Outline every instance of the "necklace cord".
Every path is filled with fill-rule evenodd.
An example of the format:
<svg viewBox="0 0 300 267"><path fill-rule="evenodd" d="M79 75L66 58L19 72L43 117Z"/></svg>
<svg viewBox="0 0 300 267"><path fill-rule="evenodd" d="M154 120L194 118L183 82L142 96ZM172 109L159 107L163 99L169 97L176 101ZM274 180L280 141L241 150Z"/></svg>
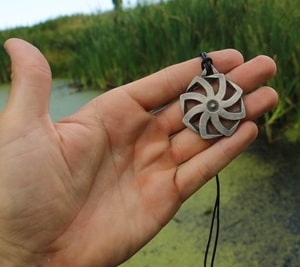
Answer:
<svg viewBox="0 0 300 267"><path fill-rule="evenodd" d="M220 186L219 177L217 173L216 177L217 193L216 197L215 204L212 217L210 229L209 236L206 249L204 260L204 267L208 266L207 265L207 261L210 248L210 246L212 239L215 222L216 219L216 231L215 235L214 246L211 258L211 262L210 266L212 267L214 266L214 262L217 249L218 240L219 236L220 222Z"/></svg>
<svg viewBox="0 0 300 267"><path fill-rule="evenodd" d="M211 260L210 267L213 267L217 249L219 235L220 223L220 183L218 174L216 174L216 196L215 203L212 216L210 229L209 236L205 253L204 262L204 267L207 267L207 261L213 234L215 224L216 224L215 237L212 254L211 255ZM208 56L206 52L201 52L199 56L203 59L202 60L201 66L203 70L206 70L206 75L210 75L214 73L212 65L213 63L212 59Z"/></svg>

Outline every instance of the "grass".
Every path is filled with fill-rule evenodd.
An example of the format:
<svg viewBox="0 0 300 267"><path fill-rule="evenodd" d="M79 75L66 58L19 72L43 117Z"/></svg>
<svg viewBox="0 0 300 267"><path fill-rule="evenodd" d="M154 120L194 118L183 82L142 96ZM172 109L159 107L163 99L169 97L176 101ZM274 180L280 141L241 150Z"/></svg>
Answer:
<svg viewBox="0 0 300 267"><path fill-rule="evenodd" d="M277 0L212 0L208 1L190 0L172 0L153 5L140 4L135 9L121 10L87 16L79 15L71 17L65 17L43 23L30 28L20 28L0 32L0 42L10 37L15 36L26 39L38 47L45 54L51 65L55 77L69 78L86 88L96 88L107 90L149 74L168 65L173 64L197 56L200 51L208 51L222 49L231 47L240 50L244 55L246 60L260 54L270 55L278 64L278 74L269 84L277 89L281 97L279 105L273 112L266 115L260 123L266 131L267 135L270 140L274 138L274 129L286 124L295 125L300 123L300 110L297 104L300 100L300 34L297 34L297 25L300 25L300 2L292 0L281 1ZM9 79L9 69L10 63L4 51L0 50L0 58L2 66L0 70L0 81L6 83Z"/></svg>

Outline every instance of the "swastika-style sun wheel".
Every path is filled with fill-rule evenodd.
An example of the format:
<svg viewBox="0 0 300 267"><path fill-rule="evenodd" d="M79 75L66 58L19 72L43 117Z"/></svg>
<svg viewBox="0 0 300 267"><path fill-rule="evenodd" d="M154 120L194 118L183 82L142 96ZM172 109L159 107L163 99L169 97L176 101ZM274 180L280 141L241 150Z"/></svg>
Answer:
<svg viewBox="0 0 300 267"><path fill-rule="evenodd" d="M224 74L219 73L215 73L208 76L198 76L193 79L185 93L180 96L181 107L184 115L183 122L187 127L200 134L203 139L210 139L222 136L231 136L237 128L241 119L245 118L246 115L244 103L242 97L243 91L238 85L226 79Z"/></svg>

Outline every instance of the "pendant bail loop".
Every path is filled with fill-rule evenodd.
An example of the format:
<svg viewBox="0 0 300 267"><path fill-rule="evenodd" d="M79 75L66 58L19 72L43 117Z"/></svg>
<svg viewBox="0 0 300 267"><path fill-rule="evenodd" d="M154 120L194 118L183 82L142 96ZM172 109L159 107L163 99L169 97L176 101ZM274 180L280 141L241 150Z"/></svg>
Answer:
<svg viewBox="0 0 300 267"><path fill-rule="evenodd" d="M201 51L200 56L202 59L202 61L201 66L203 70L206 70L206 75L212 75L214 72L212 67L213 63L212 59L209 57L208 56L206 52L202 52Z"/></svg>

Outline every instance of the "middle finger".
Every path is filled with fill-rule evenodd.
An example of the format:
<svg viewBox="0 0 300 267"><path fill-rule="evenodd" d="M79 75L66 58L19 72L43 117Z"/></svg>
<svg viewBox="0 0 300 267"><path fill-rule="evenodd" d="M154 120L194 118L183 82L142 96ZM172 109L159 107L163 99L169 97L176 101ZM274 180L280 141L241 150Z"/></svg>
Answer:
<svg viewBox="0 0 300 267"><path fill-rule="evenodd" d="M226 78L240 86L243 90L245 94L249 92L261 84L273 77L276 71L276 66L274 62L271 58L264 56L259 56L245 63L240 65L232 70L226 74ZM175 101L155 114L156 117L159 123L168 135L172 135L181 130L184 126L182 123L182 119L183 115L180 106L179 101Z"/></svg>

